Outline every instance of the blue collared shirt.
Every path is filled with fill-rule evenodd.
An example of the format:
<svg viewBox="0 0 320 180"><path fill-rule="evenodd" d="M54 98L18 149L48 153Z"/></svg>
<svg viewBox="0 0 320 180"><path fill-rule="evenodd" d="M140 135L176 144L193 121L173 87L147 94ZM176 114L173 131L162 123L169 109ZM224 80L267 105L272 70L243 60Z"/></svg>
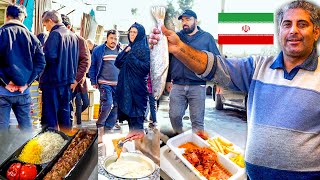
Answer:
<svg viewBox="0 0 320 180"><path fill-rule="evenodd" d="M284 78L288 80L292 80L301 68L302 69L310 71L315 71L317 67L318 63L318 58L316 49L314 49L307 59L300 65L299 65L295 67L289 72L285 69L283 56L283 52L281 52L270 67L272 69L283 69L284 73Z"/></svg>

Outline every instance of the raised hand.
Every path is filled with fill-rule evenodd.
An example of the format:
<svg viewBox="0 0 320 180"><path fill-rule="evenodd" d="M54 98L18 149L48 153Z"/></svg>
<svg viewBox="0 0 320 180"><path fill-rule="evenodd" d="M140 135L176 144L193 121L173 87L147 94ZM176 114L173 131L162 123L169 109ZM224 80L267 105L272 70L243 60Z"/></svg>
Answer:
<svg viewBox="0 0 320 180"><path fill-rule="evenodd" d="M168 29L163 25L162 24L161 29L162 33L167 37L168 43L168 48L169 52L174 54L179 52L179 46L182 42L177 34L173 31ZM151 48L153 48L153 45L156 45L160 39L160 30L156 28L154 28L149 36L150 49Z"/></svg>

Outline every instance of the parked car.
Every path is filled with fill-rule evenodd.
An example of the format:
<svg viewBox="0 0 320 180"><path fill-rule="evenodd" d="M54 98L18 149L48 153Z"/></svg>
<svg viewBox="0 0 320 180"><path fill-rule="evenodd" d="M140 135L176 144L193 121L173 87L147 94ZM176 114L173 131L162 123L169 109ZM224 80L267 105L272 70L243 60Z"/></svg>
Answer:
<svg viewBox="0 0 320 180"><path fill-rule="evenodd" d="M227 89L217 85L213 85L212 91L212 97L215 102L215 108L218 110L223 110L225 105L234 107L239 109L246 110L247 104L247 94L246 94L242 92L230 90Z"/></svg>

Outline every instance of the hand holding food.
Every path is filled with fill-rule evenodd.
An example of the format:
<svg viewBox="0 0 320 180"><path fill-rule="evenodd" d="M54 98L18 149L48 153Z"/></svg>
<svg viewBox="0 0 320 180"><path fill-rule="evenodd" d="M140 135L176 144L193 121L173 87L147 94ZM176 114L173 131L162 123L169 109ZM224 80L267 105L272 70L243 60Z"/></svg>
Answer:
<svg viewBox="0 0 320 180"><path fill-rule="evenodd" d="M144 136L144 131L142 130L132 130L134 131L130 131L126 137L126 139L130 139L130 141L138 139L142 139Z"/></svg>

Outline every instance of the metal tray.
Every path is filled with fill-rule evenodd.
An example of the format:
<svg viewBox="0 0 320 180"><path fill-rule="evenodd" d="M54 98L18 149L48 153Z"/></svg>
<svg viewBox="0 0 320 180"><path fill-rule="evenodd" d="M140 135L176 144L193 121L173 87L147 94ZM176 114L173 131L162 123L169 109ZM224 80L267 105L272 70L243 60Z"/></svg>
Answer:
<svg viewBox="0 0 320 180"><path fill-rule="evenodd" d="M77 177L79 174L79 169L81 172L81 170L80 166L87 163L88 162L90 158L95 158L95 157L90 156L93 154L97 154L92 152L94 148L93 147L94 144L96 144L96 140L98 136L98 130L96 129L90 129L88 130L93 130L95 131L95 135L93 139L85 151L80 157L78 161L76 163L68 173L68 174L64 176L64 179L77 179ZM42 177L43 178L52 168L57 161L58 163L59 158L62 157L62 156L64 152L72 141L72 139L82 130L79 130L73 137L68 144L69 145L65 148L64 149L59 156L55 158L55 160L51 162L52 164L49 169L48 167L45 173ZM97 160L95 161L97 162ZM97 156L96 158L97 159Z"/></svg>
<svg viewBox="0 0 320 180"><path fill-rule="evenodd" d="M53 159L53 160L47 163L39 164L34 164L36 165L38 174L37 173L36 180L42 179L44 176L53 165L54 165L53 162L57 160L59 156L61 156L63 152L67 147L71 141L72 137L73 136L68 136L61 132L54 129L45 127L37 134L26 142L21 146L10 156L0 165L0 179L6 179L6 173L12 163L20 162L22 164L27 164L19 160L18 159L19 154L20 155L22 150L27 143L32 139L41 134L47 132L54 132L60 134L63 138L63 139L67 140L67 142L59 152Z"/></svg>

